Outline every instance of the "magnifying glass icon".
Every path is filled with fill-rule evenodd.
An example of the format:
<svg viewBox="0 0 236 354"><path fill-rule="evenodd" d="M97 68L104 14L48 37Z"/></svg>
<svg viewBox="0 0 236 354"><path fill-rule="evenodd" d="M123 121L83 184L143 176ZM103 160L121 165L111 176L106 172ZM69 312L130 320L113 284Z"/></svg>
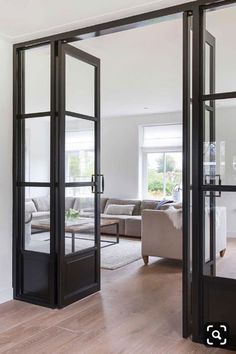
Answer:
<svg viewBox="0 0 236 354"><path fill-rule="evenodd" d="M214 330L212 333L212 337L215 339L223 340L222 339L220 335L220 332L218 330Z"/></svg>

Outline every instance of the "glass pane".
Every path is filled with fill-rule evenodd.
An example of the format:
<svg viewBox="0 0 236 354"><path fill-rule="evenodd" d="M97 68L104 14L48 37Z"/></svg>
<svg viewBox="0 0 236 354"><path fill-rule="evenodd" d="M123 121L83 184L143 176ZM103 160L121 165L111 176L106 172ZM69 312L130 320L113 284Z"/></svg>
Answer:
<svg viewBox="0 0 236 354"><path fill-rule="evenodd" d="M211 113L206 111L205 118L205 127L203 151L204 169L204 183L214 183L219 184L219 177L222 185L236 185L236 148L235 139L236 113L236 99L232 99L228 100L222 100L216 101L215 116L215 131L212 125L212 137L210 137L210 121ZM214 115L212 115L212 122L214 122Z"/></svg>
<svg viewBox="0 0 236 354"><path fill-rule="evenodd" d="M38 187L27 187L23 190L25 191L25 208L24 233L25 237L24 238L25 250L27 250L44 253L50 253L50 188Z"/></svg>
<svg viewBox="0 0 236 354"><path fill-rule="evenodd" d="M66 110L90 116L94 116L95 112L94 104L95 104L95 67L69 55L66 55Z"/></svg>
<svg viewBox="0 0 236 354"><path fill-rule="evenodd" d="M86 249L93 247L95 244L95 221L94 217L95 199L95 195L91 191L91 187L72 187L66 188L65 195L65 254L69 254Z"/></svg>
<svg viewBox="0 0 236 354"><path fill-rule="evenodd" d="M39 112L48 111L50 110L50 45L47 45L36 48L24 50L25 62L25 113Z"/></svg>
<svg viewBox="0 0 236 354"><path fill-rule="evenodd" d="M231 7L219 8L216 10L212 11L212 9L206 12L206 27L207 31L211 33L215 38L215 76L216 80L215 85L215 92L221 92L236 91L236 68L235 64L236 60L236 53L232 37L236 30L236 24L235 20L236 16L236 6L229 6ZM206 93L208 93L207 86L206 87Z"/></svg>
<svg viewBox="0 0 236 354"><path fill-rule="evenodd" d="M166 162L165 175L166 175L165 179L166 187L165 186L166 192L166 197L174 199L174 201L178 202L182 202L182 152L176 152L172 153L166 153L165 156Z"/></svg>
<svg viewBox="0 0 236 354"><path fill-rule="evenodd" d="M148 194L148 198L154 199L158 199L159 200L164 198L164 157L164 153L148 153L147 156L147 178Z"/></svg>
<svg viewBox="0 0 236 354"><path fill-rule="evenodd" d="M95 123L91 121L86 120L77 118L66 117L66 126L65 149L65 170L66 182L90 182L95 170L95 158L94 160L95 152Z"/></svg>
<svg viewBox="0 0 236 354"><path fill-rule="evenodd" d="M169 199L173 199L176 201L182 201L182 152L174 152L172 153L147 153L147 177L148 197L153 199L161 199L165 198Z"/></svg>
<svg viewBox="0 0 236 354"><path fill-rule="evenodd" d="M50 117L44 118L36 118L28 119L24 120L25 124L25 182L50 182Z"/></svg>
<svg viewBox="0 0 236 354"><path fill-rule="evenodd" d="M210 207L210 198L208 197L205 198L205 203L206 207L205 214L205 229L207 234L209 235L211 229L215 234L216 262L216 276L228 278L236 279L236 212L235 193L231 192L223 192L220 197L213 197L212 207ZM209 243L209 236L207 236L206 242ZM210 216L210 212L211 214L211 219ZM218 196L218 192L216 192ZM209 250L208 255L209 257Z"/></svg>

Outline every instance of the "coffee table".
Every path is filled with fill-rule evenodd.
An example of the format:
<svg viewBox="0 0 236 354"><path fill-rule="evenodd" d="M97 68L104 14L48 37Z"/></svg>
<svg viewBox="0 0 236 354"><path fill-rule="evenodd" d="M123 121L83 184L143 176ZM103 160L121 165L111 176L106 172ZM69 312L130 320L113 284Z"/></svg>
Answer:
<svg viewBox="0 0 236 354"><path fill-rule="evenodd" d="M87 240L91 240L91 239L83 237L76 237L76 234L83 231L88 231L92 229L94 229L94 219L90 218L81 218L77 221L71 222L67 222L65 225L65 232L71 234L72 242L72 253L76 252L75 251L75 240L78 239ZM115 241L102 239L99 241L109 243L106 245L100 247L103 248L119 243L119 220L115 219L107 219L101 218L100 221L100 231L102 232L103 229L109 226L115 225L116 229L116 233L115 235L116 239ZM45 219L37 222L36 221L32 221L31 227L34 229L41 231L50 231L50 221L49 219Z"/></svg>

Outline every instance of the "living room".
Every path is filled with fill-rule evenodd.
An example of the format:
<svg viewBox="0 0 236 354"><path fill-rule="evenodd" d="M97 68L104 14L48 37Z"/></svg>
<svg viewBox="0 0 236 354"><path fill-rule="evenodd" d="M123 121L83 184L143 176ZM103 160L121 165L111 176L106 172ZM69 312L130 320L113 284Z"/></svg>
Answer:
<svg viewBox="0 0 236 354"><path fill-rule="evenodd" d="M23 16L21 22L13 18L7 32L11 41L0 39L0 50L3 60L0 104L2 108L0 161L2 166L1 183L1 232L0 311L1 315L0 352L64 352L133 353L153 352L176 353L209 351L196 343L202 342L206 322L228 322L232 346L236 347L234 298L235 294L236 219L235 214L236 149L235 145L236 73L236 51L231 37L235 30L236 7L224 6L225 1L208 3L204 0L160 10L155 3L137 12L130 10L94 20L92 16L88 25L75 23L58 28L51 17L48 33L39 31L46 20L43 3L41 25L28 20L38 16L31 7L32 16ZM13 60L13 128L11 110L12 56ZM73 15L72 7L65 6L61 14ZM13 172L11 149L13 135ZM13 199L10 191L13 176ZM31 28L26 36L24 26ZM0 20L0 33L5 31ZM107 1L107 9L115 4ZM66 5L61 1L56 8ZM48 14L54 14L55 5Z"/></svg>

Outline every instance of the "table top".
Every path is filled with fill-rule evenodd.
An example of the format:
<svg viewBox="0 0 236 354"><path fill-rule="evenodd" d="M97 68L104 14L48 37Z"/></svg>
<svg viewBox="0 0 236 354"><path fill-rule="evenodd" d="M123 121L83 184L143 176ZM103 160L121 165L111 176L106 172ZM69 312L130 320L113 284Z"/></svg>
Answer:
<svg viewBox="0 0 236 354"><path fill-rule="evenodd" d="M66 222L65 227L65 231L68 232L77 232L94 228L94 219L92 218L79 218L79 220L78 221L74 221ZM44 219L46 220L36 221L32 221L31 227L35 229L49 231L50 229L50 220L48 219ZM119 220L115 219L107 219L101 218L100 221L100 227L112 225L115 225L119 223Z"/></svg>

